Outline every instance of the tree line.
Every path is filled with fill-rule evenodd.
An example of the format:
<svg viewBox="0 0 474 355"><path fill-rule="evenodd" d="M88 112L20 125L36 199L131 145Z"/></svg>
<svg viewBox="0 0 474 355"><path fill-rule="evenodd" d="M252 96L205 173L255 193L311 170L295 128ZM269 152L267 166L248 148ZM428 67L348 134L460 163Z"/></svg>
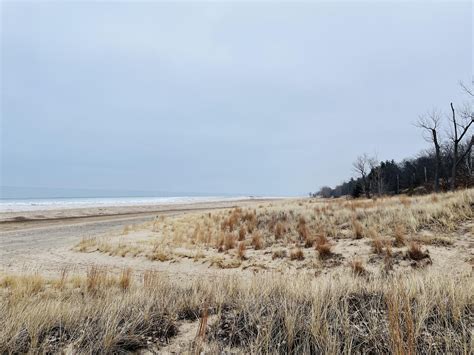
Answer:
<svg viewBox="0 0 474 355"><path fill-rule="evenodd" d="M448 114L444 114L437 110L432 110L420 116L415 125L421 132L425 140L430 144L430 148L420 153L416 157L398 162L392 160L380 161L375 157L365 154L358 157L353 164L353 170L357 175L333 188L325 186L315 193L310 193L310 196L318 196L328 198L349 195L355 198L362 196L369 198L375 195L387 195L404 193L411 194L445 191L474 186L474 176L472 151L474 140L471 130L474 125L474 114L472 108L472 101L474 97L474 90L460 82L462 89L470 100L458 108L450 102Z"/></svg>

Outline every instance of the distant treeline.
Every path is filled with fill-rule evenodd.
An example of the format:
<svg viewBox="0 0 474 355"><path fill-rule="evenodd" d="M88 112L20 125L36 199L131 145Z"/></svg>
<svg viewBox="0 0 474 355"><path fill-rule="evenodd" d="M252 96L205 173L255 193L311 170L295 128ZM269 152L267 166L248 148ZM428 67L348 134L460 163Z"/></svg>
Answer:
<svg viewBox="0 0 474 355"><path fill-rule="evenodd" d="M327 198L349 195L355 198L362 196L369 198L374 195L428 193L426 192L453 190L457 188L470 187L474 186L474 176L472 150L474 142L474 136L470 133L470 129L474 122L474 117L472 106L473 90L461 84L462 88L471 100L462 107L456 109L451 102L450 107L450 115L446 116L435 110L429 112L418 119L416 126L422 130L425 140L431 144L432 148L419 154L416 158L408 159L398 163L393 160L381 161L366 154L359 156L353 164L353 168L357 176L333 188L327 186L323 187L316 193L310 193L310 196L319 196Z"/></svg>

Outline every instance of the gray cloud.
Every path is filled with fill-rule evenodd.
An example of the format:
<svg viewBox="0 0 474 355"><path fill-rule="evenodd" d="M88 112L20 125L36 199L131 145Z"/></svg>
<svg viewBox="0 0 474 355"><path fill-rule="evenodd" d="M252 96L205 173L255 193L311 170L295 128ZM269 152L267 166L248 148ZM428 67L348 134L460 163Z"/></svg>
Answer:
<svg viewBox="0 0 474 355"><path fill-rule="evenodd" d="M472 10L470 2L434 3L183 3L4 2L2 6L2 185L93 188L270 194L296 194L314 190L324 184L335 184L351 175L351 163L360 152L377 152L381 159L401 159L417 153L426 144L411 123L422 113L433 106L448 107L450 100L462 100L457 82L472 77Z"/></svg>

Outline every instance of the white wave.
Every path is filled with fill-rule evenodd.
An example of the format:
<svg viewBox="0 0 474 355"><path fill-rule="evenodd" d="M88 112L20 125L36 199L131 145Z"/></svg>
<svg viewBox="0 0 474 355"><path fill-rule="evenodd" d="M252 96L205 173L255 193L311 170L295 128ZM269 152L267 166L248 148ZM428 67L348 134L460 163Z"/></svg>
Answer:
<svg viewBox="0 0 474 355"><path fill-rule="evenodd" d="M188 196L186 197L128 197L106 198L64 198L42 199L36 199L0 200L0 212L9 212L32 211L81 208L102 207L125 206L166 205L171 205L192 203L207 202L232 201L246 199L251 199L254 197L244 196L223 197L219 196L193 197Z"/></svg>

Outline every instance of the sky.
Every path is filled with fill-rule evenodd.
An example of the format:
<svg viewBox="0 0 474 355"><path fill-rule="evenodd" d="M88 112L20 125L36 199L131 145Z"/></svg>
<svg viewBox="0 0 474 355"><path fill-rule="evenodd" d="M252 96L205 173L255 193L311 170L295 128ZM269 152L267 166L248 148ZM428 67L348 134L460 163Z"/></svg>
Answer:
<svg viewBox="0 0 474 355"><path fill-rule="evenodd" d="M458 83L472 80L472 6L470 2L373 2L153 2L37 1L3 2L1 6L1 185L24 187L94 189L269 195L302 195L326 185L335 185L354 175L351 163L362 153L376 154L379 159L403 160L428 147L419 130L413 126L419 115L435 107L448 113L450 101L460 105L465 99Z"/></svg>

